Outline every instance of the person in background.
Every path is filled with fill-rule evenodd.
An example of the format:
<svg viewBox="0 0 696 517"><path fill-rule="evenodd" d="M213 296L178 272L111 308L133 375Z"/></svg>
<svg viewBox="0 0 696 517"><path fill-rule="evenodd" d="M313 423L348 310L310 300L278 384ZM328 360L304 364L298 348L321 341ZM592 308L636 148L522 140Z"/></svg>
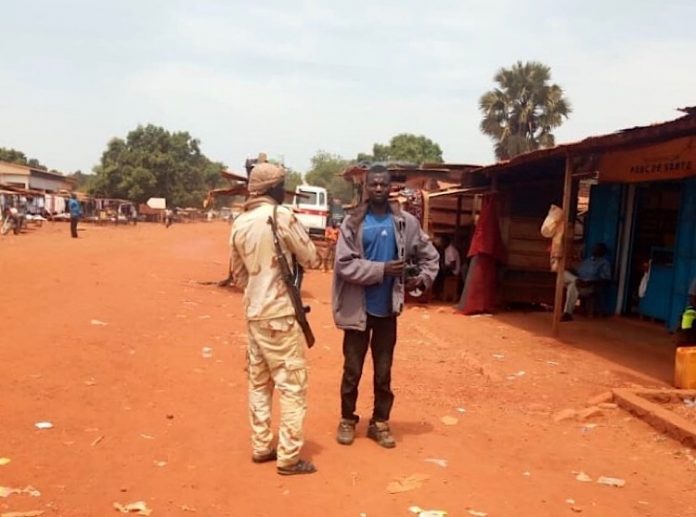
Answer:
<svg viewBox="0 0 696 517"><path fill-rule="evenodd" d="M596 293L611 280L611 265L606 258L607 250L606 244L598 243L593 247L591 256L582 261L575 272L565 270L564 277L566 288L566 301L564 313L560 321L572 321L575 307L580 296L588 296Z"/></svg>
<svg viewBox="0 0 696 517"><path fill-rule="evenodd" d="M688 305L682 316L679 329L677 333L677 344L681 346L689 345L696 346L696 279L694 279L690 286L688 294Z"/></svg>
<svg viewBox="0 0 696 517"><path fill-rule="evenodd" d="M356 425L360 418L355 414L359 385L367 352L371 348L374 374L373 382L374 398L373 411L366 436L386 448L394 448L396 443L390 431L389 420L394 398L391 388L391 371L397 336L397 317L404 308L404 291L424 290L430 287L438 271L438 253L414 216L389 203L390 173L384 166L374 165L367 171L366 182L367 203L357 208L342 224L337 245L333 281L332 303L335 325L344 331L343 347L344 363L340 389L341 415L337 431L338 444L349 445L354 441Z"/></svg>
<svg viewBox="0 0 696 517"><path fill-rule="evenodd" d="M444 266L446 275L458 276L460 273L461 265L461 261L459 252L453 244L450 236L446 235L443 237L444 255Z"/></svg>
<svg viewBox="0 0 696 517"><path fill-rule="evenodd" d="M76 193L71 193L70 198L68 203L70 218L70 229L72 238L78 238L77 228L78 222L82 214L82 209L80 204L76 197Z"/></svg>
<svg viewBox="0 0 696 517"><path fill-rule="evenodd" d="M338 240L339 232L336 221L332 220L330 225L325 230L325 239L326 247L325 254L323 258L323 271L326 272L333 267L333 263L335 258L335 252L336 244Z"/></svg>

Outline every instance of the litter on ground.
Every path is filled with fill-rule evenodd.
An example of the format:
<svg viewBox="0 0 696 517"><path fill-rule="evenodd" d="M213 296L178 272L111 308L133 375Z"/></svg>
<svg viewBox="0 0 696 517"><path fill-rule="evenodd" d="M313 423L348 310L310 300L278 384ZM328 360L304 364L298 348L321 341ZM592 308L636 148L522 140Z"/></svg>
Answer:
<svg viewBox="0 0 696 517"><path fill-rule="evenodd" d="M136 515L149 516L152 512L152 510L148 508L146 503L142 501L131 503L125 505L115 502L113 505L114 509L122 513L132 513Z"/></svg>
<svg viewBox="0 0 696 517"><path fill-rule="evenodd" d="M428 480L429 476L421 474L413 474L406 477L396 479L388 484L386 489L388 493L393 494L414 490L421 487L424 481Z"/></svg>

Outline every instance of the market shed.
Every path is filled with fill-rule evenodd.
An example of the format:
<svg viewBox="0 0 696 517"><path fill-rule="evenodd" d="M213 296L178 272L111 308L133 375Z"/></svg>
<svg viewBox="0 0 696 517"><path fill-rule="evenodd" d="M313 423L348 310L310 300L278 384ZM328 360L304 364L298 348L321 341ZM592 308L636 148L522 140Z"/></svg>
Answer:
<svg viewBox="0 0 696 517"><path fill-rule="evenodd" d="M572 264L574 249L583 249L585 257L594 244L601 242L607 245L613 268L612 282L604 300L605 307L613 314L647 316L663 322L673 330L685 305L689 283L696 273L696 109L684 108L684 116L668 122L636 127L520 155L508 161L481 168L475 171L491 179L492 189L500 194L502 234L510 253L500 292L503 300L549 303L553 291L554 332L558 333L563 297L563 271ZM548 242L540 236L539 230L551 203L562 207L564 234L563 251L557 273L549 272ZM639 284L647 273L647 292L639 292Z"/></svg>

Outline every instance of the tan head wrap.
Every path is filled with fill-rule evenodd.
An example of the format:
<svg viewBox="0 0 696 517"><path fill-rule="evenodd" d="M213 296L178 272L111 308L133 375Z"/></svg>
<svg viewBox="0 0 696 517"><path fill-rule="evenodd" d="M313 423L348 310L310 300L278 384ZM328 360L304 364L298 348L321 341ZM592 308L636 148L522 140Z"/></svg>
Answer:
<svg viewBox="0 0 696 517"><path fill-rule="evenodd" d="M283 168L269 163L259 163L253 167L250 175L248 185L248 189L250 196L255 197L262 196L269 190L283 181L285 177L285 172Z"/></svg>

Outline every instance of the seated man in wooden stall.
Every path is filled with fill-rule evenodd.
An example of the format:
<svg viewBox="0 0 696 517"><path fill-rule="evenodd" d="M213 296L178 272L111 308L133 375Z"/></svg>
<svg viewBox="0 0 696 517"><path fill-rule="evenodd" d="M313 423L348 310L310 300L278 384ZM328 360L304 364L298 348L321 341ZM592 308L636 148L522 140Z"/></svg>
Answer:
<svg viewBox="0 0 696 517"><path fill-rule="evenodd" d="M606 257L607 251L606 245L602 243L598 243L593 247L591 256L581 262L575 271L565 271L566 298L565 311L560 321L573 321L573 313L579 298L587 298L592 297L597 300L604 289L608 284L611 278L611 265Z"/></svg>
<svg viewBox="0 0 696 517"><path fill-rule="evenodd" d="M448 235L444 235L441 240L441 246L438 250L440 254L440 270L438 273L439 278L437 296L444 301L452 301L456 302L459 298L459 281L461 269L461 258L457 249L452 242L452 238Z"/></svg>

